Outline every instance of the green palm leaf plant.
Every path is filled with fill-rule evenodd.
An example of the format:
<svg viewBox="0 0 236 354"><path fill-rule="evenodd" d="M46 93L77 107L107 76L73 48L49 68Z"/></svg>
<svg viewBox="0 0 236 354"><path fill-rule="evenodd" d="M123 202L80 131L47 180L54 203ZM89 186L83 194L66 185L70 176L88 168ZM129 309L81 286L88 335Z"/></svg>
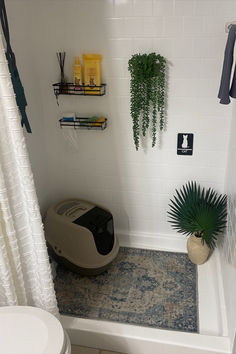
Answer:
<svg viewBox="0 0 236 354"><path fill-rule="evenodd" d="M211 188L206 189L202 187L195 182L187 182L180 190L176 190L176 194L170 202L170 211L168 211L169 221L174 229L183 234L188 235L194 234L197 237L202 237L202 244L206 243L209 248L214 249L215 247L218 234L223 232L226 225L227 213L227 199L226 195L220 195Z"/></svg>

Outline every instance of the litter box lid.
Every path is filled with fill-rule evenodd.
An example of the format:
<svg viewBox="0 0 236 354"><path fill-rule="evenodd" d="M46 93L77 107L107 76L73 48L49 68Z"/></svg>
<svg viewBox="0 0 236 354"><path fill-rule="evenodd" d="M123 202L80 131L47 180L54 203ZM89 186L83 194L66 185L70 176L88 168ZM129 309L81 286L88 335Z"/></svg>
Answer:
<svg viewBox="0 0 236 354"><path fill-rule="evenodd" d="M10 306L0 308L0 354L41 354L56 353L61 354L64 346L64 331L58 319L51 314L39 308L26 306Z"/></svg>

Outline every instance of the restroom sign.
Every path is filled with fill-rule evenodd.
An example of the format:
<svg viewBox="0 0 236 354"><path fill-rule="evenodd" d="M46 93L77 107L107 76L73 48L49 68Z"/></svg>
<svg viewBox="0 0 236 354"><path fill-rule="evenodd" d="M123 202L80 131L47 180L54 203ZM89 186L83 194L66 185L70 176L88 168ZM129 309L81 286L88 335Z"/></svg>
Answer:
<svg viewBox="0 0 236 354"><path fill-rule="evenodd" d="M177 154L180 155L192 155L193 151L193 141L194 135L191 133L178 133L177 140Z"/></svg>

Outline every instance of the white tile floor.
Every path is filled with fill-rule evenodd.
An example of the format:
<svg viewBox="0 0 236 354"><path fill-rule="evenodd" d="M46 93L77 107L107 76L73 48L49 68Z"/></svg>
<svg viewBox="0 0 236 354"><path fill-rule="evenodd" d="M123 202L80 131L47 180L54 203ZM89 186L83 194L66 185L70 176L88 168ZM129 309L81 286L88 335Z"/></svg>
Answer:
<svg viewBox="0 0 236 354"><path fill-rule="evenodd" d="M71 353L72 354L123 354L121 353L120 353L108 351L101 350L93 348L84 347L73 345L72 344Z"/></svg>

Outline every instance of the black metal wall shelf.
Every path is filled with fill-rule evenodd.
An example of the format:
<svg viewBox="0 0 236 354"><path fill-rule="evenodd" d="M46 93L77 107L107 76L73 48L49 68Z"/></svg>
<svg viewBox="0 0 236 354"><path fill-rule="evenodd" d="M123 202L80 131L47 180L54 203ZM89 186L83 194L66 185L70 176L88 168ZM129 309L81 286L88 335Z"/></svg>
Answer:
<svg viewBox="0 0 236 354"><path fill-rule="evenodd" d="M74 129L78 129L97 130L104 130L107 126L107 117L106 119L105 117L103 122L91 121L87 121L90 119L86 117L76 117L76 120L74 121L69 121L63 120L63 118L59 120L61 129L62 128L65 127L73 127Z"/></svg>
<svg viewBox="0 0 236 354"><path fill-rule="evenodd" d="M79 86L72 83L67 83L63 84L59 83L55 83L54 85L53 83L54 93L57 99L59 95L72 95L93 96L101 96L105 95L106 91L106 84L103 83L99 86L93 85L95 86L83 85Z"/></svg>

